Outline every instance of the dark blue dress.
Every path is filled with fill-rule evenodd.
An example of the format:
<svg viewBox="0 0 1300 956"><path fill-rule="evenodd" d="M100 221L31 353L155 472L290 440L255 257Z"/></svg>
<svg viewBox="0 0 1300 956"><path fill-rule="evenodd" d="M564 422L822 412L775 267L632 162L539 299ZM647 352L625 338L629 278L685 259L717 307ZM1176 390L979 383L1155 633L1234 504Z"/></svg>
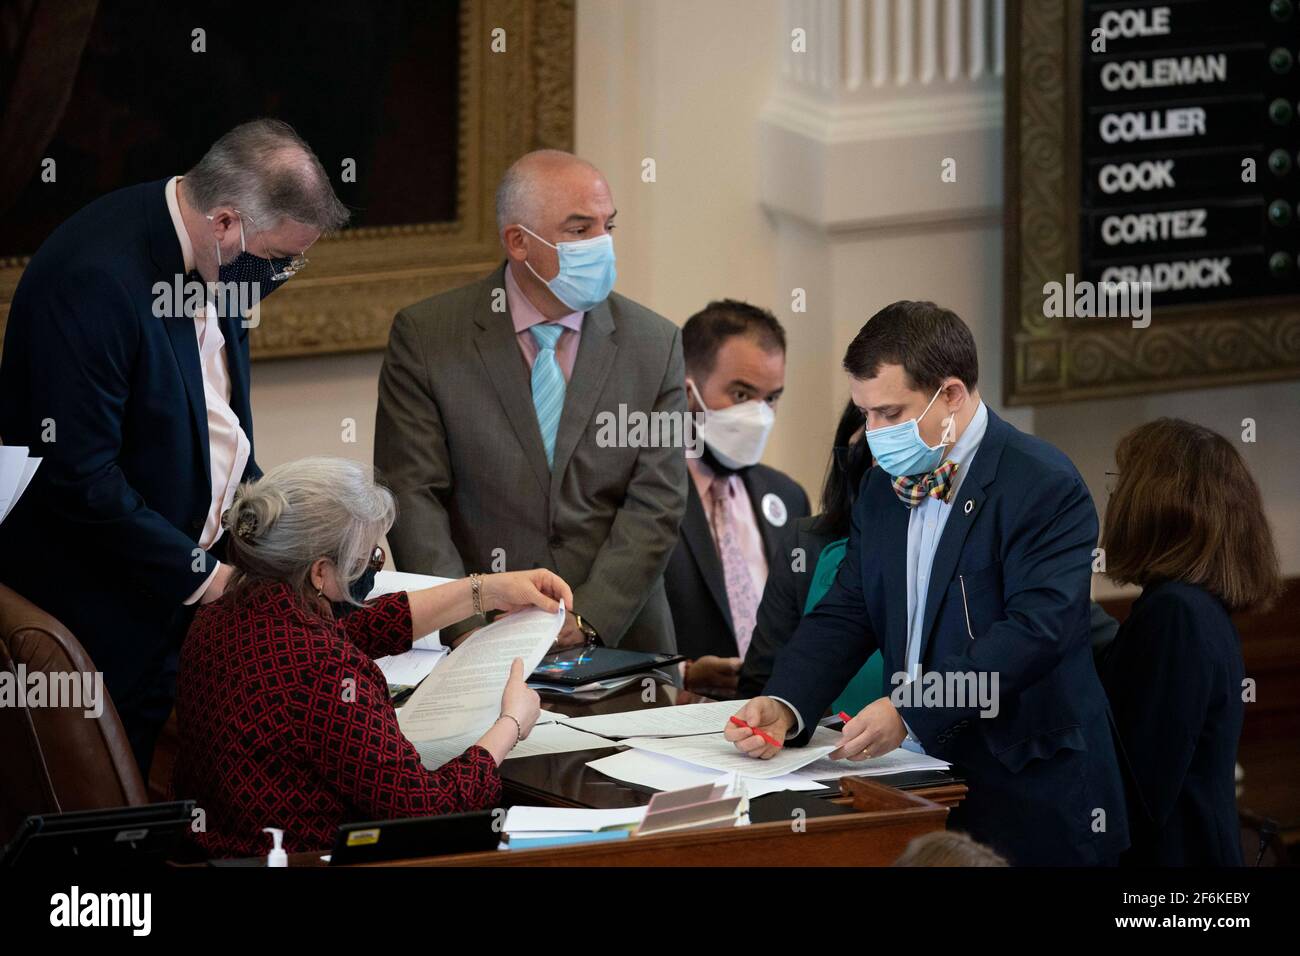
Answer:
<svg viewBox="0 0 1300 956"><path fill-rule="evenodd" d="M1147 586L1099 663L1100 673L1116 719L1126 771L1131 846L1121 859L1126 866L1242 866L1242 846L1235 797L1234 770L1244 711L1242 683L1244 668L1239 636L1226 607L1203 587L1163 580Z"/></svg>

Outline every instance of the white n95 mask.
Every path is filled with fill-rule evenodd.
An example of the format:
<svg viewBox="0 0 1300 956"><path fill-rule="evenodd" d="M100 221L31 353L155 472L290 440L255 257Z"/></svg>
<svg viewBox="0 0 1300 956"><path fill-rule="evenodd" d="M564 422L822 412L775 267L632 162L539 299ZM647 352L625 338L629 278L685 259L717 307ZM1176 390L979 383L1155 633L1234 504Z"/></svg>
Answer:
<svg viewBox="0 0 1300 956"><path fill-rule="evenodd" d="M775 420L775 413L766 401L752 400L717 410L707 409L694 382L689 382L704 413L705 422L696 429L718 461L728 468L739 469L751 466L760 461Z"/></svg>

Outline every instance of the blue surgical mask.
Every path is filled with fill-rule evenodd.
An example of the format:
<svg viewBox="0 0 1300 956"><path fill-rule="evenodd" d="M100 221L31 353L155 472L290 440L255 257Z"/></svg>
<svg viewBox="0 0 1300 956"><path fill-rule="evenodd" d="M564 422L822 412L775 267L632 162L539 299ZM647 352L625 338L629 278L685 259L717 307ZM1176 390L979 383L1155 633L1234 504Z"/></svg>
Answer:
<svg viewBox="0 0 1300 956"><path fill-rule="evenodd" d="M589 239L552 244L520 224L522 230L558 251L559 273L550 280L543 279L525 259L525 265L540 281L544 282L557 299L575 312L589 311L608 297L616 279L615 256L611 235L607 233Z"/></svg>
<svg viewBox="0 0 1300 956"><path fill-rule="evenodd" d="M937 468L942 462L945 449L952 441L953 416L946 421L940 443L933 447L926 445L920 434L918 421L925 416L941 392L940 387L918 418L890 426L867 431L865 436L876 463L893 477L924 474Z"/></svg>

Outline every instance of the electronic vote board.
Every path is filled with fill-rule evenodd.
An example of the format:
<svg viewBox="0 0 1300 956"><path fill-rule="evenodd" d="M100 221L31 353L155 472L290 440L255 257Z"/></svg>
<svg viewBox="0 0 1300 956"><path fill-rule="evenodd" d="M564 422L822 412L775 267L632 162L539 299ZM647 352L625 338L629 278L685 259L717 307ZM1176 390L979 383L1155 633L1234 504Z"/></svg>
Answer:
<svg viewBox="0 0 1300 956"><path fill-rule="evenodd" d="M1171 0L1161 3L1083 2L1079 86L1078 185L1080 278L1097 281L1150 283L1154 308L1185 303L1203 304L1300 294L1300 35L1300 12L1296 0Z"/></svg>

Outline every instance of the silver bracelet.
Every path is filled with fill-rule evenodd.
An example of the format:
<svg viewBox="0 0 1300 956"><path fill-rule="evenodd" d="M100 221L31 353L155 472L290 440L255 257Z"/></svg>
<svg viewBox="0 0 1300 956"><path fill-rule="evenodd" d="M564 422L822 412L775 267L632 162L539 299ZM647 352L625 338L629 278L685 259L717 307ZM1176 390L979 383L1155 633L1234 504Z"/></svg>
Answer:
<svg viewBox="0 0 1300 956"><path fill-rule="evenodd" d="M504 719L509 719L516 724L517 734L516 745L522 740L522 728L518 720L511 715L502 713L497 720Z"/></svg>
<svg viewBox="0 0 1300 956"><path fill-rule="evenodd" d="M481 576L475 573L469 575L471 583L473 614L478 616L483 614L481 587Z"/></svg>

